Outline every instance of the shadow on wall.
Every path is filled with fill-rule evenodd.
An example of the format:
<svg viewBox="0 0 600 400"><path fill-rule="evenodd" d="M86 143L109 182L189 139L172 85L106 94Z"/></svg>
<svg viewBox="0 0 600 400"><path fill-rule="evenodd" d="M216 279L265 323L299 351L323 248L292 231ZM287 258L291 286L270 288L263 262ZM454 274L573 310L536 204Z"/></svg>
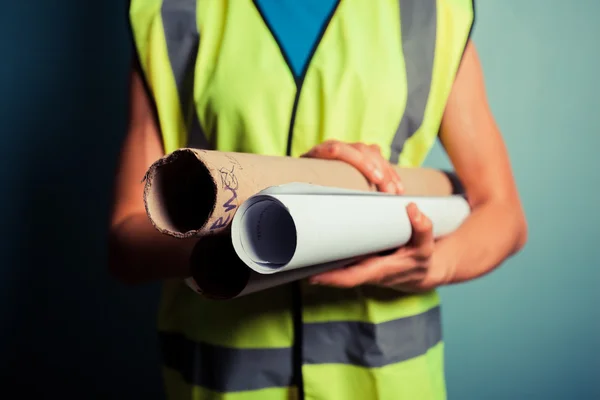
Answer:
<svg viewBox="0 0 600 400"><path fill-rule="evenodd" d="M0 380L4 393L16 390L20 399L39 398L51 394L66 399L76 398L87 399L163 398L155 332L158 287L126 288L116 283L107 274L105 239L110 203L110 190L120 142L125 130L127 107L126 94L130 51L126 28L126 2L93 3L65 1L58 6L40 0L7 4L0 15L0 38L14 38L2 43L4 57L0 67L0 116L2 158L0 176L4 195L1 201L3 213L0 241Z"/></svg>

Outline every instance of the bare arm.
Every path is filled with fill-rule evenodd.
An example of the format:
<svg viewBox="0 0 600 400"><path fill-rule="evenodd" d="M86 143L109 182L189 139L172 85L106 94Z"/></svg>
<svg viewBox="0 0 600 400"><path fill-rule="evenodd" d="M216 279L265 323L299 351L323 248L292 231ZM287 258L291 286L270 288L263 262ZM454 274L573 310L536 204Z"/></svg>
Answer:
<svg viewBox="0 0 600 400"><path fill-rule="evenodd" d="M345 268L320 274L311 279L312 283L342 287L350 287L367 284L383 286L409 292L428 290L441 285L465 281L476 278L489 272L523 247L526 241L527 230L525 218L512 174L508 155L502 138L487 103L481 69L474 45L469 42L445 109L440 132L441 140L465 189L473 212L457 230L439 241L434 240L431 221L412 203L407 208L407 213L412 226L412 237L410 242L393 253L373 256ZM363 171L366 162L383 162L381 155L369 150L369 146L360 146L364 149L361 157L345 157L344 161L348 162ZM395 182L388 177L386 181L372 182L384 187ZM338 153L348 152L349 144L337 144L342 148Z"/></svg>
<svg viewBox="0 0 600 400"><path fill-rule="evenodd" d="M432 265L434 270L445 271L443 283L456 283L476 278L489 272L523 247L527 237L526 221L512 173L505 145L487 102L482 71L474 44L469 43L450 96L442 122L440 138L464 186L473 211L471 215L457 231L436 244ZM440 262L445 265L436 268Z"/></svg>
<svg viewBox="0 0 600 400"><path fill-rule="evenodd" d="M189 258L196 239L175 239L159 233L152 225L145 212L143 201L143 185L142 180L147 170L152 163L164 155L160 133L153 114L152 108L139 73L133 69L131 74L130 93L129 127L122 148L117 171L114 195L114 203L110 226L109 255L110 271L124 283L134 284L157 280L189 276Z"/></svg>

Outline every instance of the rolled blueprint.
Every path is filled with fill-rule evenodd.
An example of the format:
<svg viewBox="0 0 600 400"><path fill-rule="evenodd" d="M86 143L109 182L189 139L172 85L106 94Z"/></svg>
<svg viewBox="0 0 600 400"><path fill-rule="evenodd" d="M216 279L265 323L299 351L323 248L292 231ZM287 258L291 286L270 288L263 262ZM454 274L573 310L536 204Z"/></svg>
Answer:
<svg viewBox="0 0 600 400"><path fill-rule="evenodd" d="M363 191L375 190L360 172L344 162L327 160L234 153L189 149L180 149L158 160L148 170L145 179L144 199L147 213L155 227L162 233L181 238L219 233L228 229L238 207L251 196L268 187L296 182ZM445 172L426 168L398 168L397 170L405 188L405 195L443 196L452 194L452 185Z"/></svg>
<svg viewBox="0 0 600 400"><path fill-rule="evenodd" d="M267 189L252 197L242 204L233 219L231 230L232 244L239 258L254 271L261 274L274 274L306 267L339 262L400 247L408 243L412 235L412 230L406 207L410 202L415 203L422 212L431 219L434 238L440 238L457 229L470 213L470 207L463 196L420 197L400 196L374 192L365 192L301 184L290 184Z"/></svg>
<svg viewBox="0 0 600 400"><path fill-rule="evenodd" d="M241 205L232 221L231 232L207 237L201 239L193 261L193 279L187 281L188 285L205 297L216 299L230 299L312 276L316 274L345 266L369 255L400 247L408 243L413 234L406 210L408 203L413 202L432 220L434 238L440 238L452 232L459 227L471 211L463 196L416 197L398 196L379 193L348 190L304 184L288 184L277 187L270 187L251 197Z"/></svg>

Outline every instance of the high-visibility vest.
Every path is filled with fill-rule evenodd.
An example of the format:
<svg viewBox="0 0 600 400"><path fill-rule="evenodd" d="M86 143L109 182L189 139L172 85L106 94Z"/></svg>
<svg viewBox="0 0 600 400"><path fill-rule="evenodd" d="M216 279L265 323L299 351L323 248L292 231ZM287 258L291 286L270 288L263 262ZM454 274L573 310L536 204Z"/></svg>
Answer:
<svg viewBox="0 0 600 400"><path fill-rule="evenodd" d="M141 68L155 103L166 153L182 147L206 147L219 150L298 156L326 139L379 144L386 159L404 166L420 166L436 140L442 116L475 17L471 0L131 0L130 21ZM165 282L159 314L159 329L166 389L170 399L274 400L303 398L312 400L441 399L446 397L439 298L435 291L415 296L368 286L351 289L339 289L296 283L228 301L203 300L180 280Z"/></svg>

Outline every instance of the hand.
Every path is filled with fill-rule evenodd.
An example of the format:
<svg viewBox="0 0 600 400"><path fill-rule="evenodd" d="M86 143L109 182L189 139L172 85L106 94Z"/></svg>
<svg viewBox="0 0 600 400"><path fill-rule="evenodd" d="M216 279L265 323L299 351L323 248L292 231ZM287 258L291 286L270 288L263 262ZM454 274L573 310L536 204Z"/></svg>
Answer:
<svg viewBox="0 0 600 400"><path fill-rule="evenodd" d="M435 245L432 230L432 223L417 207L413 202L407 206L407 213L412 226L413 232L410 242L389 255L374 256L342 269L331 271L311 277L310 283L345 288L354 287L367 284L388 287L407 292L419 292L429 290L437 286L444 280L432 267L432 262Z"/></svg>
<svg viewBox="0 0 600 400"><path fill-rule="evenodd" d="M428 217L421 213L415 204L411 203L407 207L407 213L412 226L413 234L409 243L390 254L369 257L355 264L342 269L320 274L310 279L311 283L347 288L367 284L391 287L399 290L412 292L429 290L444 280L431 266L435 244L432 229L432 224ZM382 157L378 146L359 143L350 144L331 140L316 146L303 156L309 157L344 161L358 169L379 191L396 194L402 194L403 188L400 179L392 165Z"/></svg>
<svg viewBox="0 0 600 400"><path fill-rule="evenodd" d="M346 143L333 140L329 140L312 148L309 152L303 155L303 157L336 160L343 161L351 165L361 172L370 182L376 186L378 191L394 194L403 194L403 188L400 178L391 164L382 157L380 149L377 145L368 145L361 143Z"/></svg>

